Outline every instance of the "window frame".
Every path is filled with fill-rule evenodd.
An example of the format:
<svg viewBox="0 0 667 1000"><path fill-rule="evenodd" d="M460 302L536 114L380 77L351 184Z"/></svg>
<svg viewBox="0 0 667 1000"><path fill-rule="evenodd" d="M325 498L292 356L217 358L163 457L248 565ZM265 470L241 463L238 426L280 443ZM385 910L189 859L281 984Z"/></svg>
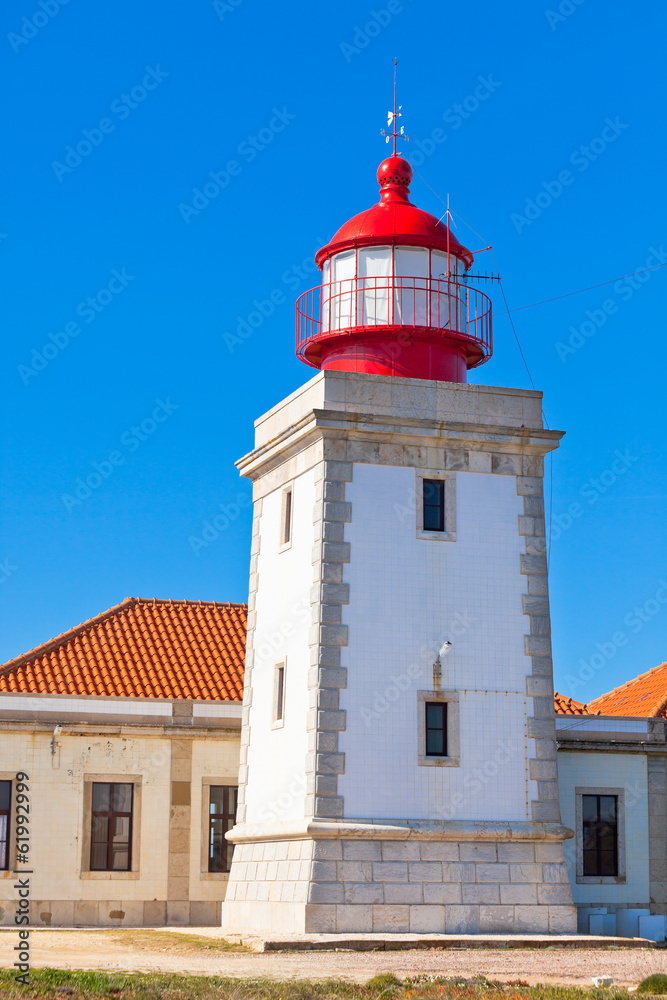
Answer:
<svg viewBox="0 0 667 1000"><path fill-rule="evenodd" d="M614 795L586 795L582 796L582 825L584 877L598 876L618 877L618 797ZM603 800L608 803L613 802L613 820L605 821L601 816ZM591 822L586 820L587 803L595 803L595 821ZM605 827L607 827L613 844L609 850L603 850L602 839L606 836ZM609 854L613 871L603 871L603 854ZM587 850L587 834L592 829L595 843L593 851ZM592 871L587 871L588 861L587 854L594 854L594 867L598 870Z"/></svg>
<svg viewBox="0 0 667 1000"><path fill-rule="evenodd" d="M598 884L605 885L624 884L626 880L625 810L625 789L620 787L575 787L575 818L576 880L577 884ZM617 833L616 837L617 869L618 874L614 876L590 875L584 875L583 801L584 796L612 796L617 798Z"/></svg>
<svg viewBox="0 0 667 1000"><path fill-rule="evenodd" d="M279 544L278 551L281 553L291 548L293 536L294 520L294 482L292 481L283 486L281 490L280 512L279 535Z"/></svg>
<svg viewBox="0 0 667 1000"><path fill-rule="evenodd" d="M13 779L0 776L0 782L6 782L9 787L9 802L7 810L0 810L0 816L6 815L7 819L6 837L4 842L6 846L5 857L5 864L0 866L0 873L8 873L14 871L14 866L10 863L11 855L13 826L11 821L12 817L13 791Z"/></svg>
<svg viewBox="0 0 667 1000"><path fill-rule="evenodd" d="M89 773L83 775L83 806L80 867L79 877L84 880L138 880L141 876L141 835L143 776L139 774L123 774L114 772L106 774L102 773ZM92 787L93 783L131 783L133 787L133 813L131 831L131 843L130 862L132 866L130 870L107 870L91 869L92 813Z"/></svg>
<svg viewBox="0 0 667 1000"><path fill-rule="evenodd" d="M422 531L427 532L437 532L441 533L445 531L445 509L446 505L445 496L445 482L441 479L432 479L424 477L422 480ZM427 514L432 509L436 510L439 527L426 526ZM434 504L427 501L427 487L436 487L438 494L438 503Z"/></svg>
<svg viewBox="0 0 667 1000"><path fill-rule="evenodd" d="M456 472L429 469L415 470L415 532L418 539L426 540L455 542L457 538L456 493ZM443 523L443 530L425 530L424 525L424 485L428 482L440 482L444 482Z"/></svg>
<svg viewBox="0 0 667 1000"><path fill-rule="evenodd" d="M460 699L458 691L446 690L417 691L418 732L418 745L417 750L418 766L445 767L460 767ZM446 703L446 755L434 755L426 753L426 723L427 705L437 703Z"/></svg>
<svg viewBox="0 0 667 1000"><path fill-rule="evenodd" d="M448 751L449 746L448 739L448 701L424 701L424 708L425 743L424 750L425 756L445 758L449 756ZM429 752L429 733L433 731L441 733L444 748L442 752ZM442 707L442 717L443 721L442 725L438 726L429 725L429 709Z"/></svg>
<svg viewBox="0 0 667 1000"><path fill-rule="evenodd" d="M285 657L282 661L274 665L274 683L272 709L272 718L271 729L277 729L283 728L285 723L286 695L286 687L287 661Z"/></svg>
<svg viewBox="0 0 667 1000"><path fill-rule="evenodd" d="M209 871L210 829L211 829L210 814L211 787L235 788L237 792L237 809L238 807L238 776L215 777L207 776L202 779L201 816L201 854L200 881L229 881L229 871ZM237 816L233 816L234 824Z"/></svg>
<svg viewBox="0 0 667 1000"><path fill-rule="evenodd" d="M135 800L134 791L134 784L130 781L96 781L91 783L90 840L90 872L132 872L132 838ZM127 850L128 858L126 867L113 867L113 821L117 818L129 818L129 826L127 844ZM93 852L97 843L103 843L103 841L95 841L93 837L93 829L95 818L101 816L106 817L108 821L106 844L107 850L106 867L93 867ZM114 802L115 787L118 785L128 785L131 790L131 801L129 811L114 809ZM108 785L110 790L109 795L109 810L94 810L94 790L96 785Z"/></svg>

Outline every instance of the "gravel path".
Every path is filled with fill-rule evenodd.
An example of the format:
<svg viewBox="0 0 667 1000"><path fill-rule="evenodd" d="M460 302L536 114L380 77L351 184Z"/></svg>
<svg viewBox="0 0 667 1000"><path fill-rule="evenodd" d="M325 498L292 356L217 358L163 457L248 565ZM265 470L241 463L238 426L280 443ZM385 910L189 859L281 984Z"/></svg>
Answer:
<svg viewBox="0 0 667 1000"><path fill-rule="evenodd" d="M318 979L339 978L362 982L379 973L390 971L401 977L425 974L474 976L479 974L500 980L523 979L530 983L543 982L589 986L594 975L611 975L617 984L635 985L645 976L658 971L667 973L667 951L642 949L598 950L569 949L503 950L422 950L387 952L293 952L261 953L210 951L211 933L197 936L197 929L184 928L183 933L159 931L34 931L31 936L32 967L117 971L158 972L198 975L216 975L234 978ZM8 930L0 934L0 966L10 967L15 959L12 949L17 942L16 932Z"/></svg>

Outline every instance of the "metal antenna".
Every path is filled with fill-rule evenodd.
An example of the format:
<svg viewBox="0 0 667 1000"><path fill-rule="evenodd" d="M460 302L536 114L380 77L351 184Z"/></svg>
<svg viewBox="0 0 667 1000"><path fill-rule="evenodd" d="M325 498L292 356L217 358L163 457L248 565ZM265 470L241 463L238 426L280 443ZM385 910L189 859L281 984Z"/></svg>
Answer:
<svg viewBox="0 0 667 1000"><path fill-rule="evenodd" d="M394 76L393 111L388 112L387 128L393 125L393 131L389 132L384 129L381 130L381 135L385 136L387 144L393 136L393 156L402 154L397 153L396 144L397 138L402 138L406 141L409 141L409 136L404 133L404 127L402 126L397 130L397 119L402 116L401 111L402 105L397 107L396 101L397 89L397 67L399 60L394 57Z"/></svg>

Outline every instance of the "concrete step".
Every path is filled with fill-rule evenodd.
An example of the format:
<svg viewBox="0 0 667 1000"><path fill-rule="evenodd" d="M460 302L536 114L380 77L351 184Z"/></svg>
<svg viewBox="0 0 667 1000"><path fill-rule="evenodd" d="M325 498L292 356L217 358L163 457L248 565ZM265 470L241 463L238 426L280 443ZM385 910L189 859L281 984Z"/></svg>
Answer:
<svg viewBox="0 0 667 1000"><path fill-rule="evenodd" d="M526 949L549 948L603 949L612 946L623 948L655 948L655 942L642 938L588 935L492 934L384 934L361 933L357 934L322 934L282 935L278 937L268 937L225 934L226 940L240 943L256 952L321 950L326 951L387 951L421 949Z"/></svg>

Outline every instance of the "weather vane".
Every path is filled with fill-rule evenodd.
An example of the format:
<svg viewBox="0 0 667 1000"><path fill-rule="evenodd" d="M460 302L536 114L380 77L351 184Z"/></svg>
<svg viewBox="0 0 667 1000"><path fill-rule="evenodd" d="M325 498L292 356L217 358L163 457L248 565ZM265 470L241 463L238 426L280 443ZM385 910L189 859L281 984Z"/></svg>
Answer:
<svg viewBox="0 0 667 1000"><path fill-rule="evenodd" d="M406 141L409 141L409 136L405 134L403 125L397 131L397 119L402 116L401 111L402 105L397 107L396 102L396 82L398 59L394 57L394 92L393 111L388 112L387 128L393 126L393 131L389 132L385 129L381 129L381 135L385 136L387 144L393 136L393 156L402 155L396 151L396 142L397 138L402 138Z"/></svg>

